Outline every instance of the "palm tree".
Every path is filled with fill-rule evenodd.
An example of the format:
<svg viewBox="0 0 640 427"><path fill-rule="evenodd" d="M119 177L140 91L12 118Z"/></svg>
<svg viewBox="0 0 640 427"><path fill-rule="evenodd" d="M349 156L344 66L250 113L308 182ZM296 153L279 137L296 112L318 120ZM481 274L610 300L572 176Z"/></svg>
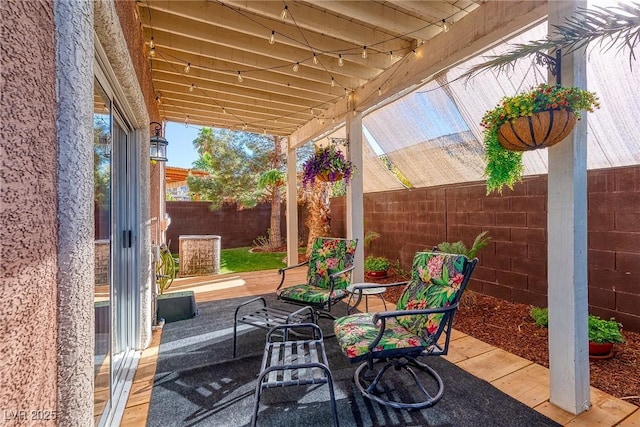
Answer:
<svg viewBox="0 0 640 427"><path fill-rule="evenodd" d="M591 42L598 41L603 52L615 47L620 51L629 50L630 66L635 59L634 49L640 42L640 2L629 2L606 8L597 6L592 9L578 8L572 16L566 19L564 24L554 26L555 31L544 39L522 44L516 44L513 49L499 56L491 56L489 60L473 67L463 76L470 77L492 68L501 71L513 65L514 61L544 52L561 49L563 53L570 53L586 46Z"/></svg>

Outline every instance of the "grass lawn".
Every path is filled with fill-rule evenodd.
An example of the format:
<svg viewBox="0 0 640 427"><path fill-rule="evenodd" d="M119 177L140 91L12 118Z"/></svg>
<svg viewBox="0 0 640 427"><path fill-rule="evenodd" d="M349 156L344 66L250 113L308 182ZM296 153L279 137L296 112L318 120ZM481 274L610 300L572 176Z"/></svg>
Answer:
<svg viewBox="0 0 640 427"><path fill-rule="evenodd" d="M249 253L250 246L241 248L223 249L221 252L221 257L220 274L265 270L281 268L287 266L283 261L287 252L275 252L271 253L263 252Z"/></svg>

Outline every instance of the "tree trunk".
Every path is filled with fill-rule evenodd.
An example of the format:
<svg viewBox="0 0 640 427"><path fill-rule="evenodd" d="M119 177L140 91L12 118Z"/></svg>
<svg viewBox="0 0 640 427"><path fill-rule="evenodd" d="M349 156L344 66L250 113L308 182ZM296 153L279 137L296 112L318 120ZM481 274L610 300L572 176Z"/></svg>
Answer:
<svg viewBox="0 0 640 427"><path fill-rule="evenodd" d="M281 220L281 203L280 190L279 186L274 186L273 192L273 196L271 202L270 230L269 237L270 241L270 245L275 248L282 246L281 227L280 228Z"/></svg>
<svg viewBox="0 0 640 427"><path fill-rule="evenodd" d="M274 185L272 192L271 205L270 228L269 238L271 247L280 247L282 244L282 237L280 224L281 206L281 198L280 185ZM282 152L281 145L281 137L274 136L274 152L273 169L280 169L281 163L281 156Z"/></svg>
<svg viewBox="0 0 640 427"><path fill-rule="evenodd" d="M310 256L313 243L316 237L325 237L329 235L331 217L330 213L329 190L329 184L316 180L313 186L313 189L309 203L309 213L306 225L309 229L308 241L306 253L307 257Z"/></svg>

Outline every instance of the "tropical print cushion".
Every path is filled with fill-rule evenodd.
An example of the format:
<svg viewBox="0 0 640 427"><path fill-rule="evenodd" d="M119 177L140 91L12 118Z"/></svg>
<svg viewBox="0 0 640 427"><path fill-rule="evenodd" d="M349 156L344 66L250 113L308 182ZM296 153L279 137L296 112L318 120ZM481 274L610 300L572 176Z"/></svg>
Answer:
<svg viewBox="0 0 640 427"><path fill-rule="evenodd" d="M306 284L301 284L282 289L279 294L279 298L300 302L308 303L314 305L325 305L329 300L329 289L326 289ZM336 289L331 295L332 303L338 301L346 296L346 291L342 289Z"/></svg>
<svg viewBox="0 0 640 427"><path fill-rule="evenodd" d="M330 288L330 282L329 275L343 270L353 266L357 240L326 238L316 238L313 244L309 262L307 281L308 284L321 288ZM351 282L351 272L348 272L336 278L334 289L345 289Z"/></svg>
<svg viewBox="0 0 640 427"><path fill-rule="evenodd" d="M410 310L430 308L439 308L449 306L455 301L464 278L464 269L468 260L465 256L450 254L426 252L420 252L415 255L412 270L412 277L397 305L397 310ZM405 316L399 317L398 322L411 332L421 336L427 343L432 343L437 335L444 313L437 314Z"/></svg>
<svg viewBox="0 0 640 427"><path fill-rule="evenodd" d="M334 320L334 329L338 342L346 356L355 361L365 357L369 352L369 346L375 339L379 332L379 326L372 324L373 314L367 313L360 313L343 317ZM384 352L397 353L399 349L406 348L407 350L420 351L429 345L418 335L411 333L400 324L392 318L386 318L385 332L377 345L373 350L374 353L381 353L377 356L384 357Z"/></svg>

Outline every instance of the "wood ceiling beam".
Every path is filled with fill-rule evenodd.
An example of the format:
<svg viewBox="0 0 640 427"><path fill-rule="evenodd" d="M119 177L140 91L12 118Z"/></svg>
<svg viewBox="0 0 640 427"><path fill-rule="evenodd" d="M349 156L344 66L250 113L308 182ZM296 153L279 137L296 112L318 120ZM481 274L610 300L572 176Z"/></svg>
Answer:
<svg viewBox="0 0 640 427"><path fill-rule="evenodd" d="M206 96L212 96L209 92L221 93L225 93L237 95L252 99L260 100L277 104L288 105L294 107L299 107L301 110L305 108L322 108L321 105L327 105L338 97L331 97L324 100L313 99L305 97L296 97L289 95L285 95L268 91L248 88L238 85L227 85L203 81L196 87L194 93L198 92L202 93ZM171 83L176 87L180 87L185 94L190 94L189 89L190 85L180 83L175 81L175 75L159 70L153 70L152 75L154 82L160 82Z"/></svg>
<svg viewBox="0 0 640 427"><path fill-rule="evenodd" d="M309 119L313 117L310 112L310 108L302 107L298 105L292 105L276 103L269 101L255 99L233 93L232 94L220 92L214 90L200 91L196 91L187 95L183 86L177 85L170 81L156 81L154 84L157 93L164 97L180 99L187 99L197 102L209 104L213 107L216 106L223 107L245 108L249 111L267 111L277 117L294 116L300 116ZM317 108L314 114L319 114L322 110Z"/></svg>
<svg viewBox="0 0 640 427"><path fill-rule="evenodd" d="M264 39L220 28L166 13L158 12L153 15L153 31L155 40L157 31L165 31L175 35L180 35L191 39L193 44L195 40L202 41L205 46L209 43L213 46L222 46L260 57L266 57L281 61L281 66L291 68L296 63L319 70L324 71L320 64L316 65L312 63L313 56L311 50L297 48L278 43L265 46ZM333 72L342 72L368 80L381 72L383 68L378 68L356 63L346 63L343 67L339 66L337 58L325 55L322 58L322 65Z"/></svg>
<svg viewBox="0 0 640 427"><path fill-rule="evenodd" d="M301 56L306 58L311 51L309 45L317 54L319 59L325 59L325 55L332 56L337 62L338 53L352 51L357 52L362 46L331 37L323 33L308 31L302 36L298 28L291 24L291 21L283 21L279 19L270 19L255 14L237 10L235 7L216 2L204 1L206 2L184 1L180 2L165 0L156 0L148 3L139 3L142 8L150 8L152 15L151 23L156 26L156 14L169 14L204 23L210 26L227 29L233 33L238 32L251 36L256 40L255 44L268 52L272 48L268 42L271 32L275 31L276 44L301 49L308 54ZM348 58L352 61L367 66L382 69L389 67L389 58L377 55L365 60L358 55ZM395 51L408 50L412 44L400 39L394 46ZM143 17L148 16L148 12L141 12Z"/></svg>
<svg viewBox="0 0 640 427"><path fill-rule="evenodd" d="M276 73L297 78L310 80L321 83L330 82L332 77L342 85L349 88L355 88L354 84L360 84L378 75L380 70L365 67L355 64L346 64L342 67L338 66L326 70L300 63L299 72L294 72L290 62L276 59L268 55L262 55L254 54L230 47L219 45L212 41L195 40L188 37L157 29L154 29L153 33L156 55L160 60L163 56L172 56L174 60L178 60L205 68L237 74L238 69L243 73L243 77L254 75ZM147 39L151 38L151 33L148 28L144 30ZM198 57L204 58L198 61Z"/></svg>
<svg viewBox="0 0 640 427"><path fill-rule="evenodd" d="M338 14L351 17L356 20L362 21L380 28L383 28L389 32L399 36L403 36L418 40L423 40L430 39L434 34L434 30L439 29L439 25L433 21L429 21L413 16L406 12L397 8L388 6L383 3L368 1L337 1L324 1L317 3L318 6L326 9ZM374 43L364 39L363 44L377 50L377 46Z"/></svg>
<svg viewBox="0 0 640 427"><path fill-rule="evenodd" d="M339 96L344 95L344 90L337 87L331 88L331 84L321 85L316 83L298 84L292 84L288 86L284 79L277 75L272 80L246 79L241 83L238 81L237 76L200 69L192 65L188 74L183 71L184 65L183 63L168 62L155 60L153 70L173 74L176 81L187 85L187 89L191 84L195 84L197 88L204 83L217 84L234 87L242 87L246 89L252 89L280 94L284 96L300 97L311 99L320 103L325 102Z"/></svg>
<svg viewBox="0 0 640 427"><path fill-rule="evenodd" d="M417 49L418 55L408 55L405 59L383 73L377 78L355 90L353 100L348 106L343 102L339 102L330 107L322 116L326 118L340 118L354 109L363 111L397 94L432 78L436 74L496 45L508 38L539 22L547 16L547 0L525 0L508 2L494 1L484 3L465 18L456 23L449 32L440 34ZM290 148L295 148L323 133L329 126L320 124L317 120L313 120L291 135L289 139ZM384 87L383 96L377 96L378 87Z"/></svg>
<svg viewBox="0 0 640 427"><path fill-rule="evenodd" d="M409 38L399 40L394 38L397 34L389 33L383 28L376 28L354 20L353 17L346 17L330 12L322 10L322 2L287 2L288 9L290 14L288 21L293 22L291 16L295 19L296 24L305 32L309 31L339 39L360 47L367 42L378 47L380 51L387 52L408 49ZM225 4L275 20L279 20L283 7L283 2L266 1L222 0ZM360 53L360 49L351 52L344 52L352 55L343 55L347 60L347 56L356 60Z"/></svg>

